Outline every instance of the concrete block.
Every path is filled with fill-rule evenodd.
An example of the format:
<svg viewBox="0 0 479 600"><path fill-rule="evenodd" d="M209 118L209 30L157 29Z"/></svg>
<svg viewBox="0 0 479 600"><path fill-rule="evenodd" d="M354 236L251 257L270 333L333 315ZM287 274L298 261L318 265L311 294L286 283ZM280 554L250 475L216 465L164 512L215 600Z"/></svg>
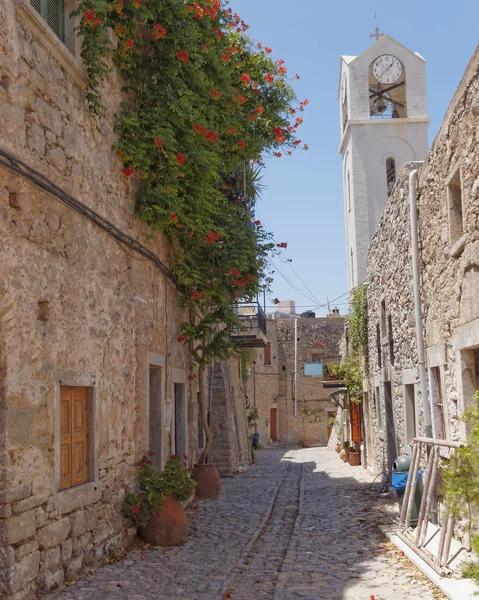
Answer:
<svg viewBox="0 0 479 600"><path fill-rule="evenodd" d="M11 588L13 592L18 591L37 576L40 562L40 552L37 551L32 554L25 556L12 567L11 584Z"/></svg>
<svg viewBox="0 0 479 600"><path fill-rule="evenodd" d="M36 531L36 520L34 511L30 511L18 516L11 517L6 520L7 528L7 539L9 544L14 544L32 537Z"/></svg>
<svg viewBox="0 0 479 600"><path fill-rule="evenodd" d="M59 544L67 539L70 529L70 522L69 518L65 517L59 521L55 521L44 527L38 530L38 538L41 548L50 548Z"/></svg>

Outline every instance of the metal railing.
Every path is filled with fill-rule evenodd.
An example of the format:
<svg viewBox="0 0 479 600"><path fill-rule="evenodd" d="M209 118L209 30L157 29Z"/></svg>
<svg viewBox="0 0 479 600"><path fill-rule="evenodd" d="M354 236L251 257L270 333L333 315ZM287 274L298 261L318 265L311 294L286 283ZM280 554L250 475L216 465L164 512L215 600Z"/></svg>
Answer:
<svg viewBox="0 0 479 600"><path fill-rule="evenodd" d="M258 301L254 301L252 302L240 302L235 304L234 308L241 326L242 326L238 333L255 334L259 334L261 333L266 336L266 316Z"/></svg>
<svg viewBox="0 0 479 600"><path fill-rule="evenodd" d="M401 511L397 536L422 558L429 566L441 576L451 575L450 563L457 557L458 553L449 558L455 522L454 516L446 511L440 531L439 543L436 553L426 552L425 547L429 541L427 537L429 519L432 511L432 507L436 505L436 486L440 469L440 448L448 448L450 453L455 449L465 445L460 442L451 442L439 439L417 437L412 440L413 446L413 454ZM417 526L413 531L410 527L412 514L415 500L420 460L423 455L427 456L427 463L423 485L423 493L419 509Z"/></svg>

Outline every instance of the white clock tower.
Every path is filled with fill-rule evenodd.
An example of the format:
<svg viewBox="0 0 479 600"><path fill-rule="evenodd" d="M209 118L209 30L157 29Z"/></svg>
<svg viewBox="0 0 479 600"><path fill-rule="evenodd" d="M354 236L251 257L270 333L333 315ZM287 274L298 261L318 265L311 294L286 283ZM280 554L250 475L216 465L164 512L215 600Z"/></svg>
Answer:
<svg viewBox="0 0 479 600"><path fill-rule="evenodd" d="M412 52L387 35L379 35L376 30L377 41L359 56L341 56L339 100L340 104L341 142L339 151L343 158L343 179L349 289L353 288L365 280L367 250L399 171L406 162L424 160L428 150L427 128L430 121L427 112L426 97L425 60L418 54Z"/></svg>

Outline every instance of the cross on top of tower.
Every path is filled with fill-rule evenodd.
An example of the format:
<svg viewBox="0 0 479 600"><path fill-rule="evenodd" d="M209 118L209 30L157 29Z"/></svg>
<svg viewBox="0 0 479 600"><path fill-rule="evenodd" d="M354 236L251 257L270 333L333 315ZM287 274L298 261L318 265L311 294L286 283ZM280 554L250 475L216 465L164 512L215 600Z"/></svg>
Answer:
<svg viewBox="0 0 479 600"><path fill-rule="evenodd" d="M375 32L369 35L370 38L376 38L376 42L384 34L379 32L379 29L377 25L377 19L376 12L374 16L375 20L375 26L376 24L375 31Z"/></svg>

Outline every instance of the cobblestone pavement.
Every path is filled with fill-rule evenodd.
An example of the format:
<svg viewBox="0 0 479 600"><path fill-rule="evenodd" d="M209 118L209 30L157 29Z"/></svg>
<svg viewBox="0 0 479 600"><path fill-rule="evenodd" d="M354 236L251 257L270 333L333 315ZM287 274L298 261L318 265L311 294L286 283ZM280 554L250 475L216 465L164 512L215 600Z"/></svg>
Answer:
<svg viewBox="0 0 479 600"><path fill-rule="evenodd" d="M370 490L372 476L361 468L343 464L337 454L322 448L259 451L256 464L243 474L222 480L222 495L220 501L195 503L196 510L189 509L190 527L188 542L183 547L133 550L122 562L103 566L61 592L43 596L44 600L196 600L320 600L413 600L417 598L428 600L445 598L415 567L378 532L377 525L387 523L396 513L396 507L375 495L376 485Z"/></svg>

